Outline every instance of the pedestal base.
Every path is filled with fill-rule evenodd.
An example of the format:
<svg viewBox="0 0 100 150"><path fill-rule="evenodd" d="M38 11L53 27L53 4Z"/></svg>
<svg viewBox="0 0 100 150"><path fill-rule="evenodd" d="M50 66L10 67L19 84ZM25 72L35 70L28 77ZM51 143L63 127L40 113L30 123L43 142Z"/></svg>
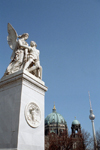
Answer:
<svg viewBox="0 0 100 150"><path fill-rule="evenodd" d="M1 79L0 84L0 149L19 150L44 150L44 99L45 91L47 91L47 87L45 87L44 82L38 78L26 71L20 71L5 77ZM27 106L29 106L29 109L26 109ZM25 112L25 108L26 110L28 112ZM33 127L36 125L38 127ZM30 103L31 104L33 105L31 107ZM28 114L27 115L27 116L24 115Z"/></svg>

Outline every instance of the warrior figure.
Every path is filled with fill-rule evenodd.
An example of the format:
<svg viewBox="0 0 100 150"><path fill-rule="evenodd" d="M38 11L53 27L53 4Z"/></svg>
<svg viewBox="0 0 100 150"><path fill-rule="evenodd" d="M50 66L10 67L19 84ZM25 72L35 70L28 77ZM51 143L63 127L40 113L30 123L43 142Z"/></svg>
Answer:
<svg viewBox="0 0 100 150"><path fill-rule="evenodd" d="M12 26L12 25L8 23L8 35L7 40L10 47L13 51L12 53L11 60L11 61L8 67L7 68L5 73L4 76L11 74L18 71L22 69L25 69L34 75L40 78L41 80L42 76L42 67L40 66L39 55L39 50L36 49L36 45L37 46L35 42L31 40L30 47L26 41L28 39L29 35L28 33L24 33L24 34L18 36L16 31L15 30ZM18 40L16 39L19 38Z"/></svg>

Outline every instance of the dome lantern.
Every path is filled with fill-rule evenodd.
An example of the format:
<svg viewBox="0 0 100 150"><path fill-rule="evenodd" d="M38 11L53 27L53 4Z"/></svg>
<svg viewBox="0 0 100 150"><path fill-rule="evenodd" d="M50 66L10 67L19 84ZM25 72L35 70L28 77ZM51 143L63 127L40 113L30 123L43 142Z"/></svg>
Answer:
<svg viewBox="0 0 100 150"><path fill-rule="evenodd" d="M52 110L52 112L56 112L56 108L54 103L54 106Z"/></svg>

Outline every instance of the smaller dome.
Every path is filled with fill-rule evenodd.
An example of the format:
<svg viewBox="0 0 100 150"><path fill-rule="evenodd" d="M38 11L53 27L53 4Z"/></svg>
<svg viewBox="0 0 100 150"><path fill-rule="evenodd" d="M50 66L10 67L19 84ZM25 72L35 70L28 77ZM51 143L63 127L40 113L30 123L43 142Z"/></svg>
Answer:
<svg viewBox="0 0 100 150"><path fill-rule="evenodd" d="M72 125L79 125L81 123L79 121L75 119L72 123Z"/></svg>

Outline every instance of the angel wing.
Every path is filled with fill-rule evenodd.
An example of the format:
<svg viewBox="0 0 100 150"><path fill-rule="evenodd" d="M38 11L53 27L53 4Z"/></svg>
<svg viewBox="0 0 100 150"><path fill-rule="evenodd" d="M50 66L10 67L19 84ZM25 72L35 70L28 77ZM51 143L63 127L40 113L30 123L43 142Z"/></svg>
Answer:
<svg viewBox="0 0 100 150"><path fill-rule="evenodd" d="M8 23L7 30L8 28L8 33L7 40L10 47L13 51L11 58L12 60L14 56L15 55L15 51L17 47L18 42L17 41L17 37L18 37L17 33L10 23Z"/></svg>
<svg viewBox="0 0 100 150"><path fill-rule="evenodd" d="M12 50L15 50L17 45L17 37L18 37L17 33L10 23L8 23L7 30L8 28L8 33L7 40L9 45Z"/></svg>

